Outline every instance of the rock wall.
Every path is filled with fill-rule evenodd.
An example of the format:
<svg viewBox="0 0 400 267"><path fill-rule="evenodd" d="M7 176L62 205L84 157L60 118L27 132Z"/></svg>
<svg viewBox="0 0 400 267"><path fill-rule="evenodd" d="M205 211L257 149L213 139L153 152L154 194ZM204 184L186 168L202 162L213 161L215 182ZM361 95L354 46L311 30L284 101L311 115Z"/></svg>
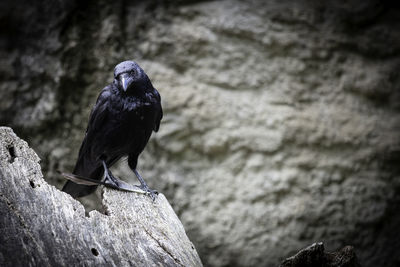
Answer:
<svg viewBox="0 0 400 267"><path fill-rule="evenodd" d="M35 7L22 2L15 6L3 2L1 12L0 117L1 124L11 126L32 145L39 155L50 183L58 185L64 181L56 173L56 169L71 170L86 127L87 117L100 89L112 80L112 68L123 59L135 59L145 70L162 96L165 115L159 133L153 136L139 162L139 168L150 185L167 195L206 266L271 266L310 243L323 240L328 251L347 245L354 246L362 266L396 266L400 259L397 249L400 245L400 235L396 229L399 223L400 123L400 79L397 74L400 64L399 6L388 1L253 1L188 1L132 3L127 1L89 1L84 3L65 1L43 1ZM133 176L123 161L114 171L127 179Z"/></svg>

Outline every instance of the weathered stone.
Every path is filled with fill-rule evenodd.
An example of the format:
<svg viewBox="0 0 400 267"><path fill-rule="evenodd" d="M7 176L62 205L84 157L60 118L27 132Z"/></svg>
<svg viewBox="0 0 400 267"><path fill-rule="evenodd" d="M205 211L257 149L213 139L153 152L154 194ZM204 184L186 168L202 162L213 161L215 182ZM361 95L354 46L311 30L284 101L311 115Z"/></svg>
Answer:
<svg viewBox="0 0 400 267"><path fill-rule="evenodd" d="M193 245L186 236L183 226L164 196L160 193L154 202L147 195L104 189L103 200L105 215L93 210L86 217L84 207L70 196L50 185L43 179L38 157L34 151L28 147L27 143L16 136L10 128L0 127L0 266L202 266L200 259Z"/></svg>
<svg viewBox="0 0 400 267"><path fill-rule="evenodd" d="M286 259L281 263L280 267L360 267L355 253L353 247L347 246L340 250L333 252L325 252L323 243L315 243L310 246L301 250L295 255L291 257Z"/></svg>

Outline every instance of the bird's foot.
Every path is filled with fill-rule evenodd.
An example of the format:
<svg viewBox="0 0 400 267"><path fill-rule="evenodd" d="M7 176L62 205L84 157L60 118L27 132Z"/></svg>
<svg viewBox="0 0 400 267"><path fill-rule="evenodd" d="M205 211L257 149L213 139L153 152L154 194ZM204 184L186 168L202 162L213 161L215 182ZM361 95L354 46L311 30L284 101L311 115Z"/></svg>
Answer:
<svg viewBox="0 0 400 267"><path fill-rule="evenodd" d="M105 172L104 177L104 183L109 187L111 187L117 189L121 189L121 181L113 176L111 172Z"/></svg>
<svg viewBox="0 0 400 267"><path fill-rule="evenodd" d="M112 180L108 178L105 178L104 180L104 184L108 187L114 188L115 189L119 189L119 186Z"/></svg>
<svg viewBox="0 0 400 267"><path fill-rule="evenodd" d="M158 195L158 191L150 189L147 185L148 184L142 184L140 185L135 185L135 187L137 187L146 192L146 194L148 194L152 199L154 203L155 199L156 195Z"/></svg>

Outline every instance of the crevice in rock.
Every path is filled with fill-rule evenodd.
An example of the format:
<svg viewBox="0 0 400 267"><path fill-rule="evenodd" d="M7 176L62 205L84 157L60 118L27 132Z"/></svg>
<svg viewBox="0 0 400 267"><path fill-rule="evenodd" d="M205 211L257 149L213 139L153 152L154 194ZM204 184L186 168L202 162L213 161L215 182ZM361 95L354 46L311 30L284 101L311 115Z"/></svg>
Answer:
<svg viewBox="0 0 400 267"><path fill-rule="evenodd" d="M182 266L183 266L180 261L177 257L173 255L173 253L168 250L158 239L153 236L151 232L150 232L145 228L142 229L149 235L147 236L151 237L157 244L157 245L171 257L177 265Z"/></svg>
<svg viewBox="0 0 400 267"><path fill-rule="evenodd" d="M99 254L98 250L96 248L92 248L91 251L94 256L98 256Z"/></svg>
<svg viewBox="0 0 400 267"><path fill-rule="evenodd" d="M13 163L16 157L15 150L14 146L10 145L12 146L7 147L8 153L9 151L10 158L9 162L12 163Z"/></svg>

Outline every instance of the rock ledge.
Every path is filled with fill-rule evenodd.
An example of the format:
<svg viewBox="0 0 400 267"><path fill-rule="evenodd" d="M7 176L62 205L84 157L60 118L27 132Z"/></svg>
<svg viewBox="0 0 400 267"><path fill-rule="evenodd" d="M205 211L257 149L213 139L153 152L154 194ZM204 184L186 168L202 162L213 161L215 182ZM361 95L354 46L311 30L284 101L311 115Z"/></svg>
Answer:
<svg viewBox="0 0 400 267"><path fill-rule="evenodd" d="M148 266L203 266L193 245L188 238L182 225L164 195L160 194L154 202L146 195L103 189L103 203L107 216L97 211L91 211L87 217L83 206L73 198L50 185L44 180L39 163L40 159L27 143L16 136L12 129L7 127L0 127L0 266Z"/></svg>

